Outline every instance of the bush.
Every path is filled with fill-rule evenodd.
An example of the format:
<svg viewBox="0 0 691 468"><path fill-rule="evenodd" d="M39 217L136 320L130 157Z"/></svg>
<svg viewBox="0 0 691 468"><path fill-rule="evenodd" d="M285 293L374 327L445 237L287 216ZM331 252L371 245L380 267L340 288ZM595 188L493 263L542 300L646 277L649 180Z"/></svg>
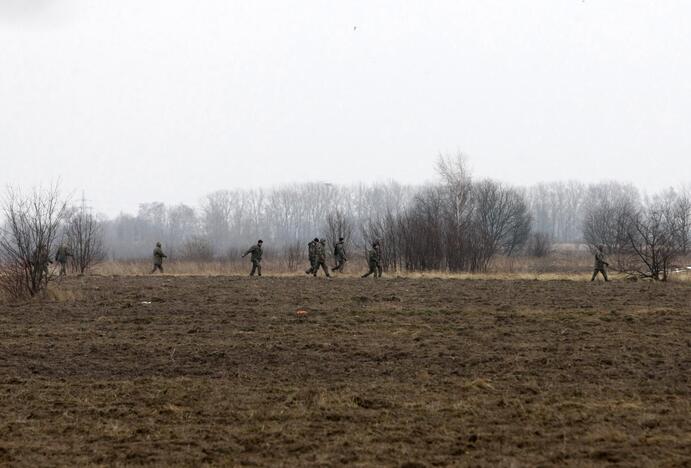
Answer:
<svg viewBox="0 0 691 468"><path fill-rule="evenodd" d="M65 212L66 204L60 197L56 185L44 190L37 189L26 196L17 190L9 189L3 204L5 219L4 227L0 231L0 288L12 299L20 299L29 296L34 296L45 289L52 277L49 268L50 259L49 254L55 241L59 226Z"/></svg>
<svg viewBox="0 0 691 468"><path fill-rule="evenodd" d="M189 261L206 262L214 260L214 251L212 246L208 239L200 237L193 237L184 243L181 249L180 259Z"/></svg>
<svg viewBox="0 0 691 468"><path fill-rule="evenodd" d="M553 251L553 244L551 236L545 233L539 232L535 232L530 235L526 247L526 254L529 256L541 258L549 256Z"/></svg>

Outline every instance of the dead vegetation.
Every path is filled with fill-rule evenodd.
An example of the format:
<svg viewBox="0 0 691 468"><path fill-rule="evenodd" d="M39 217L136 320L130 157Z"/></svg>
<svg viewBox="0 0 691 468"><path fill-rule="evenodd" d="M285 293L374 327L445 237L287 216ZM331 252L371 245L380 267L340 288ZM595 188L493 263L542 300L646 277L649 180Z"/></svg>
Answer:
<svg viewBox="0 0 691 468"><path fill-rule="evenodd" d="M514 277L532 277L547 274L549 278L559 277L564 278L575 275L589 276L592 272L592 255L586 251L563 249L545 257L513 256L496 256L484 273L451 272L447 270L409 271L385 271L385 275L417 277L421 275L444 276L457 278ZM164 263L166 273L186 275L247 275L250 269L250 264L238 254L221 260L206 260L198 261L173 259ZM297 246L294 253L290 248L285 258L267 253L262 264L266 274L277 276L296 275L301 276L309 264L301 246ZM137 275L146 274L151 271L151 263L148 259L134 261L110 261L98 265L93 269L94 273L104 275ZM367 261L363 256L353 252L345 268L345 276L358 276L367 271Z"/></svg>

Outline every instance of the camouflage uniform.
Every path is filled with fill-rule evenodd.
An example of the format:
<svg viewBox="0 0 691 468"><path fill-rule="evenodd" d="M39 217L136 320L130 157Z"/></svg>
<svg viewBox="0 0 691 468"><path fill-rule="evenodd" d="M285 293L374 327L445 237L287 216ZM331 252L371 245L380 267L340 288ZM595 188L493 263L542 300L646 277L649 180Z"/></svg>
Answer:
<svg viewBox="0 0 691 468"><path fill-rule="evenodd" d="M312 275L316 277L320 267L322 268L326 276L330 278L330 274L327 266L326 265L326 239L321 239L316 246L316 256Z"/></svg>
<svg viewBox="0 0 691 468"><path fill-rule="evenodd" d="M63 276L66 275L66 271L67 257L74 257L66 244L61 244L59 248L58 248L56 252L55 259L60 265L60 269L59 276Z"/></svg>
<svg viewBox="0 0 691 468"><path fill-rule="evenodd" d="M604 246L598 246L595 255L594 271L592 276L591 281L594 281L598 273L601 273L605 281L608 281L607 268L609 265L606 261L604 253Z"/></svg>
<svg viewBox="0 0 691 468"><path fill-rule="evenodd" d="M334 247L334 256L336 261L336 265L332 269L333 272L337 271L342 272L345 264L347 260L345 253L344 244L344 239L341 237Z"/></svg>
<svg viewBox="0 0 691 468"><path fill-rule="evenodd" d="M263 251L262 248L263 241L259 240L256 244L246 251L242 256L243 257L251 253L251 258L252 268L249 276L254 276L255 272L261 277L261 263Z"/></svg>
<svg viewBox="0 0 691 468"><path fill-rule="evenodd" d="M163 253L160 242L157 242L155 248L153 252L153 268L151 272L152 274L156 272L156 270L160 270L161 273L165 273L162 266L163 259L168 257Z"/></svg>
<svg viewBox="0 0 691 468"><path fill-rule="evenodd" d="M368 254L368 259L369 271L361 277L365 278L373 273L375 278L382 276L381 259L380 249L379 245L376 241L372 246L372 248Z"/></svg>
<svg viewBox="0 0 691 468"><path fill-rule="evenodd" d="M316 269L317 247L319 240L316 238L308 243L308 256L310 267L304 272L307 274L312 274Z"/></svg>

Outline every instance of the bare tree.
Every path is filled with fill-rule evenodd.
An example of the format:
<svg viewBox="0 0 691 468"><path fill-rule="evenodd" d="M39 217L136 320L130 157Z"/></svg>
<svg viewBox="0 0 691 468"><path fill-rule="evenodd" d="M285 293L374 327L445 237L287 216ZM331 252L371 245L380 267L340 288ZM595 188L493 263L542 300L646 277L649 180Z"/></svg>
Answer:
<svg viewBox="0 0 691 468"><path fill-rule="evenodd" d="M668 204L655 204L636 213L628 224L628 230L627 235L631 252L640 260L639 267L631 271L640 276L664 281L668 280L668 274L676 259L681 254L682 248L677 229L677 221L674 217L673 207Z"/></svg>
<svg viewBox="0 0 691 468"><path fill-rule="evenodd" d="M0 234L0 287L14 299L35 295L45 289L51 279L48 265L50 261L49 254L57 236L60 224L66 209L66 202L61 198L57 184L45 189L35 189L30 193L25 195L16 189L9 188L2 207L5 218L5 224Z"/></svg>
<svg viewBox="0 0 691 468"><path fill-rule="evenodd" d="M166 234L163 239L169 244L168 251L178 246L184 245L188 240L201 237L201 226L195 210L191 207L184 204L180 204L167 208L166 223Z"/></svg>
<svg viewBox="0 0 691 468"><path fill-rule="evenodd" d="M288 270L292 272L297 271L300 265L304 263L304 252L305 248L299 241L295 241L294 243L286 247L286 262Z"/></svg>
<svg viewBox="0 0 691 468"><path fill-rule="evenodd" d="M634 187L615 184L602 184L592 187L586 209L584 210L583 231L583 239L593 253L598 245L603 245L609 257L612 268L621 271L628 271L635 270L637 261L630 248L630 234L632 230L631 224L641 207L638 192Z"/></svg>
<svg viewBox="0 0 691 468"><path fill-rule="evenodd" d="M533 227L535 231L544 233L554 240L560 242L577 242L581 239L583 219L583 209L586 197L586 186L580 182L569 181L563 182L540 183L527 189L527 197L533 221Z"/></svg>
<svg viewBox="0 0 691 468"><path fill-rule="evenodd" d="M202 204L202 212L204 228L207 238L221 250L225 250L229 244L231 229L231 219L233 212L233 206L236 201L234 194L229 191L217 191L207 195Z"/></svg>
<svg viewBox="0 0 691 468"><path fill-rule="evenodd" d="M453 246L450 251L447 247L454 244L455 235L458 233L456 224L452 222L448 231L444 221L448 206L446 205L448 192L443 188L437 187L427 187L416 196L411 207L399 217L397 225L401 246L402 264L409 270L440 270L448 266L450 258L457 259L453 256Z"/></svg>
<svg viewBox="0 0 691 468"><path fill-rule="evenodd" d="M360 232L361 242L357 245L358 249L362 251L364 257L367 258L367 253L375 241L379 242L380 246L386 242L383 239L384 231L381 218L377 217L375 218L371 218L365 221L360 227L361 233Z"/></svg>
<svg viewBox="0 0 691 468"><path fill-rule="evenodd" d="M687 247L689 214L688 200L673 191L664 192L643 203L639 202L637 191L633 189L628 192L610 192L609 196L603 197L596 206L590 206L586 213L584 225L584 239L591 247L592 251L596 245L605 245L615 269L633 276L665 281L671 268Z"/></svg>
<svg viewBox="0 0 691 468"><path fill-rule="evenodd" d="M459 153L455 157L439 156L437 162L437 172L441 179L442 183L437 195L437 202L432 202L431 191L427 193L427 207L431 207L430 203L440 203L441 212L434 216L439 216L443 223L440 227L441 236L435 248L445 255L446 265L451 271L461 271L468 268L468 253L471 246L470 235L473 231L472 225L474 209L473 196L475 188L465 156Z"/></svg>
<svg viewBox="0 0 691 468"><path fill-rule="evenodd" d="M323 231L326 232L326 237L327 243L330 247L330 251L333 252L336 244L341 237L345 239L345 245L346 251L349 251L352 240L353 228L353 224L343 211L336 209L327 215Z"/></svg>
<svg viewBox="0 0 691 468"><path fill-rule="evenodd" d="M526 253L530 256L541 258L549 256L553 250L553 241L549 234L541 232L534 232L530 234L527 244L526 242Z"/></svg>
<svg viewBox="0 0 691 468"><path fill-rule="evenodd" d="M671 205L670 212L670 217L674 223L675 235L681 251L681 255L687 255L691 250L691 186L682 188L679 192L672 190L669 195L671 199L669 202Z"/></svg>
<svg viewBox="0 0 691 468"><path fill-rule="evenodd" d="M79 273L82 274L105 258L105 253L103 241L103 231L101 223L88 209L84 201L82 203L67 220L66 232L67 242L72 253L71 262L72 268Z"/></svg>
<svg viewBox="0 0 691 468"><path fill-rule="evenodd" d="M524 245L530 232L531 219L525 199L518 190L493 181L486 180L478 184L474 195L476 206L474 220L475 240L474 259L474 268L481 270L486 269L491 259L502 250L508 256Z"/></svg>
<svg viewBox="0 0 691 468"><path fill-rule="evenodd" d="M207 238L200 236L193 236L185 241L182 245L179 257L180 259L185 260L199 262L211 262L214 258L214 250L212 244Z"/></svg>

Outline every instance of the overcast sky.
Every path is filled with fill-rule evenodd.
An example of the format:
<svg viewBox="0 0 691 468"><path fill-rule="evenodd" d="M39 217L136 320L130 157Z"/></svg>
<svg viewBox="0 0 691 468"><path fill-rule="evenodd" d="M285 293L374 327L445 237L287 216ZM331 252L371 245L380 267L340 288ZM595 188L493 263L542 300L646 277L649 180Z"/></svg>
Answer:
<svg viewBox="0 0 691 468"><path fill-rule="evenodd" d="M552 180L576 179L588 182L614 178L654 190L691 180L691 2L684 0L450 0L446 1L124 0L0 0L0 185L15 184L27 187L59 178L65 191L85 194L100 212L136 211L138 202L195 203L207 192L227 188L246 188L304 181L347 183L394 179L408 184L434 179L433 163L438 153L467 153L475 175L521 184Z"/></svg>

